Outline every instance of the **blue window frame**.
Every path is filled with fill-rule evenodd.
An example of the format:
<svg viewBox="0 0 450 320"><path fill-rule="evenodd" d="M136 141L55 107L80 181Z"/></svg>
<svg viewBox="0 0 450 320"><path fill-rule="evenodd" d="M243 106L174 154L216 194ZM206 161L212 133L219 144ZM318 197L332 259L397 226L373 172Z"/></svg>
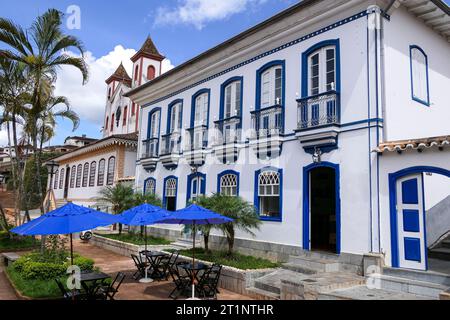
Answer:
<svg viewBox="0 0 450 320"><path fill-rule="evenodd" d="M227 170L222 172L218 175L217 188L217 193L232 196L239 196L239 192L240 174L239 172L232 170Z"/></svg>
<svg viewBox="0 0 450 320"><path fill-rule="evenodd" d="M196 125L195 120L196 111L200 112L198 114L206 127L209 127L209 120L210 98L210 89L202 89L198 91L192 96L191 109L191 128L194 128ZM206 110L196 110L200 105L197 106L197 98L198 98L203 95L207 96L206 101L204 101L200 102L205 104L203 105L206 106Z"/></svg>
<svg viewBox="0 0 450 320"><path fill-rule="evenodd" d="M200 173L198 173L200 172L188 175L187 180L187 196L186 201L187 203L197 196L206 194L206 174Z"/></svg>
<svg viewBox="0 0 450 320"><path fill-rule="evenodd" d="M311 89L310 81L311 71L310 58L314 56L322 50L328 47L330 48L334 48L334 79L329 79L328 76L333 76L324 74L323 81L318 80L317 85L318 94L324 93L328 91L336 91L339 94L341 90L340 71L340 39L332 39L320 42L314 45L302 53L302 70L301 77L302 81L301 86L302 97L305 98L311 95L310 93ZM322 65L326 68L326 64L332 60L328 61L327 52L325 52L323 62L317 61L319 65L318 68ZM334 82L334 90L330 86L331 82ZM324 85L319 85L321 81ZM320 75L320 68L318 70Z"/></svg>
<svg viewBox="0 0 450 320"><path fill-rule="evenodd" d="M282 222L283 195L283 169L281 169L270 167L266 167L255 172L254 191L254 204L261 220L266 221L275 221Z"/></svg>
<svg viewBox="0 0 450 320"><path fill-rule="evenodd" d="M177 209L177 204L178 182L178 177L174 176L169 176L164 179L163 190L163 208L166 208L167 210L174 211Z"/></svg>
<svg viewBox="0 0 450 320"><path fill-rule="evenodd" d="M144 195L147 194L156 194L156 179L151 177L144 181L144 186L143 191Z"/></svg>
<svg viewBox="0 0 450 320"><path fill-rule="evenodd" d="M154 108L151 112L149 112L148 118L147 135L147 139L155 138L159 138L160 133L161 115L161 107L156 107L158 108Z"/></svg>
<svg viewBox="0 0 450 320"><path fill-rule="evenodd" d="M410 63L411 81L411 85L412 99L418 102L427 106L430 106L429 81L428 61L428 57L422 48L416 45L410 45Z"/></svg>
<svg viewBox="0 0 450 320"><path fill-rule="evenodd" d="M280 105L284 108L285 100L285 60L275 60L265 64L257 70L256 75L256 99L255 106L256 110L264 109L266 107L272 107L276 105ZM264 93L263 75L269 70L277 67L281 67L281 88L279 88L279 85L275 85L275 77L269 74L267 79L270 83L268 88L269 92L268 98L269 100L269 105L263 106L264 102L262 96ZM281 98L278 104L277 102L277 98Z"/></svg>
<svg viewBox="0 0 450 320"><path fill-rule="evenodd" d="M237 117L242 118L243 93L243 76L237 76L231 78L227 80L221 84L220 97L220 110L219 114L220 120L227 119L233 117ZM232 109L227 113L227 102L231 105L228 107ZM236 109L233 113L233 101L235 105ZM236 87L230 86L235 83L236 83ZM229 91L226 92L227 88L230 88ZM227 95L231 95L228 98Z"/></svg>
<svg viewBox="0 0 450 320"><path fill-rule="evenodd" d="M166 133L168 134L173 133L176 129L180 129L181 131L182 126L183 104L183 99L177 99L169 104L168 108L167 125L167 129ZM173 114L173 110L175 106L179 106L178 115ZM173 123L173 121L177 122L178 123Z"/></svg>

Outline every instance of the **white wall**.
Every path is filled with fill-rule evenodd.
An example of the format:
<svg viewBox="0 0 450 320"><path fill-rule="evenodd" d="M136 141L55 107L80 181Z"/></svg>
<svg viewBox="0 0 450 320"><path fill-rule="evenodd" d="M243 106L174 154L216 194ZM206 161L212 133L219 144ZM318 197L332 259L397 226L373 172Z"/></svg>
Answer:
<svg viewBox="0 0 450 320"><path fill-rule="evenodd" d="M386 134L385 138L389 141L407 139L430 137L450 134L450 127L449 123L450 115L450 45L447 41L417 18L415 18L402 7L393 12L390 22L385 22L385 29L386 59L386 115L385 120ZM430 98L431 105L429 107L412 100L410 62L410 45L417 45L423 49L428 56L429 74Z"/></svg>

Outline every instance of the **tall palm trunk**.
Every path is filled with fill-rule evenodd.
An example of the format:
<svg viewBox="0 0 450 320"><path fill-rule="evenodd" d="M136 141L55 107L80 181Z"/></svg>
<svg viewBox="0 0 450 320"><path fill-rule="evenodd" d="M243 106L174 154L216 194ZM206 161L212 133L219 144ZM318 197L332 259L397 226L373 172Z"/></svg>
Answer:
<svg viewBox="0 0 450 320"><path fill-rule="evenodd" d="M23 171L25 171L21 167L20 161L21 157L18 146L17 131L16 115L13 111L12 116L12 123L13 139L15 154L14 160L16 163L17 173L17 177L18 189L15 196L15 221L16 225L20 225L20 213L22 202L22 197L24 189L23 176Z"/></svg>

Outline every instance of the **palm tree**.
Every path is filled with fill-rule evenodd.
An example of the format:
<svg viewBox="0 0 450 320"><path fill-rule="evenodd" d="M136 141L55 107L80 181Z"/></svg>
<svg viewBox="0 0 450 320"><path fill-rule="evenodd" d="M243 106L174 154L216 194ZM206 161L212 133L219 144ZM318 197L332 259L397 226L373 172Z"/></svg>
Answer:
<svg viewBox="0 0 450 320"><path fill-rule="evenodd" d="M127 186L120 183L114 186L109 186L102 188L99 192L100 196L96 200L99 205L106 203L110 204L112 209L112 214L119 214L126 210L132 208L134 204L134 200L133 189L131 186ZM122 232L122 226L123 225L119 224L119 234L123 233Z"/></svg>
<svg viewBox="0 0 450 320"><path fill-rule="evenodd" d="M221 225L214 226L222 231L226 237L228 245L228 250L227 255L232 256L234 247L235 235L235 230L239 229L254 236L252 229L259 229L261 222L257 214L254 206L243 199L244 198L233 196L228 196L220 194L214 194L206 204L208 209L233 219L233 222Z"/></svg>
<svg viewBox="0 0 450 320"><path fill-rule="evenodd" d="M134 194L134 206L138 206L144 204L144 203L160 207L162 207L162 202L161 198L157 195L152 193L148 193L144 194L141 192L137 192L135 193Z"/></svg>
<svg viewBox="0 0 450 320"><path fill-rule="evenodd" d="M82 42L75 37L64 34L62 26L63 13L54 9L50 9L35 20L30 29L26 31L19 25L8 19L0 18L0 41L6 44L10 48L0 50L0 56L23 64L27 67L27 72L32 82L31 107L29 114L34 121L28 123L31 134L32 143L35 151L38 185L40 196L43 197L41 182L41 154L42 150L38 148L39 131L38 120L46 117L46 102L51 93L51 85L57 80L57 71L64 66L73 66L81 72L84 85L88 78L88 69L84 59L84 50ZM77 57L69 54L68 50L74 48L80 53L82 57Z"/></svg>

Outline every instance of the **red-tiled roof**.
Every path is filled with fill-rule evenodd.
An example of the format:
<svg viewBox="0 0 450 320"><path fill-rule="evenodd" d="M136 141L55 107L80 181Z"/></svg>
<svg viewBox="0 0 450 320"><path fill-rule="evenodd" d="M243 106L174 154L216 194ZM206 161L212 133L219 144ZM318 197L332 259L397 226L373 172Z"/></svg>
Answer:
<svg viewBox="0 0 450 320"><path fill-rule="evenodd" d="M108 84L115 80L117 81L124 82L130 86L132 81L130 77L126 71L122 63L121 63L114 73L106 80L107 85Z"/></svg>
<svg viewBox="0 0 450 320"><path fill-rule="evenodd" d="M164 56L160 54L155 45L150 37L151 36L148 36L140 50L130 59L134 62L140 57L143 56L160 61L166 58Z"/></svg>
<svg viewBox="0 0 450 320"><path fill-rule="evenodd" d="M421 150L431 148L441 148L450 146L450 135L445 136L435 137L415 139L395 141L389 142L385 142L379 145L380 146L374 151L380 153L387 152L400 152L408 150Z"/></svg>

